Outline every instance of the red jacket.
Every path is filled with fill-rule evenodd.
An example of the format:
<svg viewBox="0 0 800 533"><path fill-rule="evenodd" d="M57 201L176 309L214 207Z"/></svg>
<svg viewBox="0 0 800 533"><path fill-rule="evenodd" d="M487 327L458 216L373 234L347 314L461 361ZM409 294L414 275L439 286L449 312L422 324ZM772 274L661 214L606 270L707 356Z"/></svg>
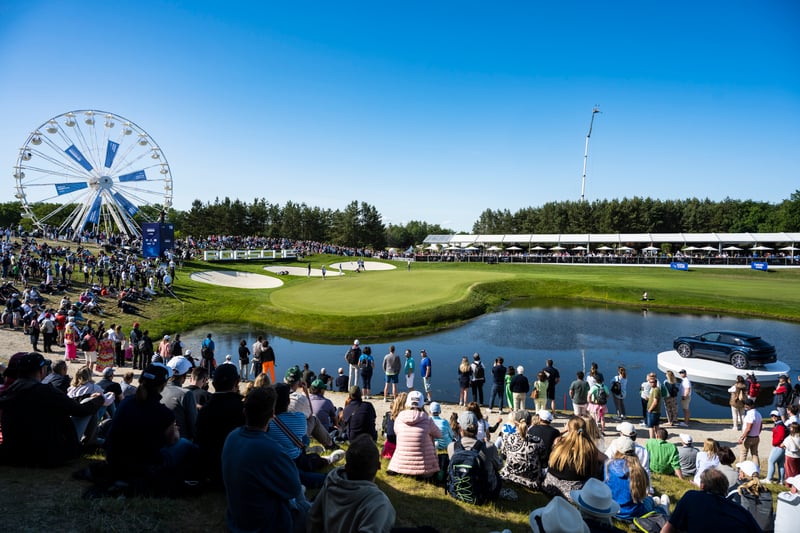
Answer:
<svg viewBox="0 0 800 533"><path fill-rule="evenodd" d="M778 421L773 428L772 433L772 447L779 447L785 438L788 434L788 430L783 422Z"/></svg>

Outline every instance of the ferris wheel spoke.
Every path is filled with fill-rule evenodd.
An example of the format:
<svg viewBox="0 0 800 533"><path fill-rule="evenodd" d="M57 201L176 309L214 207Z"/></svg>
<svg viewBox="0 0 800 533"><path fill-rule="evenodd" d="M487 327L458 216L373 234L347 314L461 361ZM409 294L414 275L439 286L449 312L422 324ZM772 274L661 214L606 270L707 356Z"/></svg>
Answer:
<svg viewBox="0 0 800 533"><path fill-rule="evenodd" d="M86 174L84 168L75 166L75 161L70 158L65 157L56 159L48 154L41 152L34 152L31 156L31 160L33 160L35 155L44 162L50 163L54 166L62 169L65 171L73 173L78 172L82 174L85 180ZM44 172L50 172L50 169L41 168L25 165L32 169ZM67 153L59 152L65 156Z"/></svg>
<svg viewBox="0 0 800 533"><path fill-rule="evenodd" d="M59 155L59 161L65 162L68 168L74 171L82 172L87 169L77 161L74 157L69 154L68 149L70 148L65 149L60 146L44 135L41 139L52 149L55 154ZM62 163L58 163L55 159L42 153L42 156L54 164L64 166ZM64 139L65 143L68 147L74 145L70 139L65 137Z"/></svg>
<svg viewBox="0 0 800 533"><path fill-rule="evenodd" d="M54 177L71 179L84 181L88 180L86 176L72 174L65 172L59 172L44 168L29 166L24 166L19 168L23 171L28 171L27 177L29 182L33 182L34 180L38 183L44 178ZM31 176L36 172L37 176ZM37 175L41 173L41 176Z"/></svg>

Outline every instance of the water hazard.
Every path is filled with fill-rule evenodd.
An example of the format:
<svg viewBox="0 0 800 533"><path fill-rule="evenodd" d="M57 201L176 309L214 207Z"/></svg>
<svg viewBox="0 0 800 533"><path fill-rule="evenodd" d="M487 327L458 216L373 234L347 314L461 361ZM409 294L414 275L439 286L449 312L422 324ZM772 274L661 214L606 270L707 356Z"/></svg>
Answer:
<svg viewBox="0 0 800 533"><path fill-rule="evenodd" d="M362 341L362 345L371 345L378 369L372 380L373 391L383 390L383 379L380 364L391 343L400 355L408 347L418 361L420 349L426 349L433 362L433 399L454 402L458 399L457 367L463 357L478 352L489 369L496 357L502 356L506 364L523 365L527 377L533 380L548 358L553 359L562 376L561 383L557 389L558 406L562 409L566 391L577 370L587 370L592 361L596 362L608 381L614 376L618 365L626 366L629 380L626 405L629 414L640 414L639 385L649 371L657 371L660 380L665 376L656 367L656 357L659 352L672 349L673 337L719 329L754 332L776 346L780 359L791 366L793 384L800 372L800 325L776 321L707 315L676 314L612 309L601 307L511 307L483 316L457 328L428 335L377 342ZM269 335L269 331L253 331L230 325L212 326L183 334L184 340L195 353L199 353L199 345L206 332L213 332L217 346L216 355L220 364L228 353L237 361L239 341L245 339L250 347L258 334L269 339L277 355L279 374L291 365L307 363L318 373L321 366L334 375L338 367L346 366L343 357L348 346L300 342ZM692 408L692 416L723 418L729 417L728 395L722 387L707 386L697 383ZM763 390L759 403L763 407L772 403L771 390ZM492 386L487 383L484 395L487 401Z"/></svg>

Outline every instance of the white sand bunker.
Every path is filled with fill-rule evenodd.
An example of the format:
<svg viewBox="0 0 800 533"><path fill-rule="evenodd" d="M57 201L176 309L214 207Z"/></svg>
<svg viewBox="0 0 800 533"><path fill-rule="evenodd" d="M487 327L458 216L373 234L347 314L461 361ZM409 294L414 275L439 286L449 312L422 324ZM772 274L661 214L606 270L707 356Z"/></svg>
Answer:
<svg viewBox="0 0 800 533"><path fill-rule="evenodd" d="M309 270L307 266L300 267L298 266L267 266L263 269L276 274L287 273L292 276L301 276L322 277L322 273L321 269L312 268L309 275ZM338 276L342 275L335 269L326 266L327 271L325 276Z"/></svg>
<svg viewBox="0 0 800 533"><path fill-rule="evenodd" d="M236 271L206 271L191 274L190 278L195 281L228 287L251 289L261 289L276 288L283 285L283 281L274 277L246 272Z"/></svg>
<svg viewBox="0 0 800 533"><path fill-rule="evenodd" d="M373 271L390 270L397 269L395 265L387 263L372 261L367 261L363 262L365 271ZM338 270L340 263L342 270L353 271L357 270L358 264L356 260L348 261L335 262L330 264L329 269Z"/></svg>

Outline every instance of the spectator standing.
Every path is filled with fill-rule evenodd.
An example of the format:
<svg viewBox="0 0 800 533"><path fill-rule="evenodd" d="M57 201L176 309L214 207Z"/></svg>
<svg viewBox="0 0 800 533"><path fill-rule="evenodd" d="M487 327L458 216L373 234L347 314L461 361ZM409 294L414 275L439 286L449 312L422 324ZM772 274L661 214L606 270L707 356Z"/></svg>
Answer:
<svg viewBox="0 0 800 533"><path fill-rule="evenodd" d="M470 386L471 367L467 357L463 356L460 364L457 370L458 374L459 396L458 406L465 406L468 401L468 394Z"/></svg>
<svg viewBox="0 0 800 533"><path fill-rule="evenodd" d="M502 412L504 405L504 394L506 369L502 356L495 359L492 369L492 376L493 380L490 403L490 410L494 409L495 398L497 398L499 403L499 410Z"/></svg>
<svg viewBox="0 0 800 533"><path fill-rule="evenodd" d="M423 379L423 385L427 398L426 403L430 403L432 399L432 364L431 359L424 348L421 352L420 372Z"/></svg>
<svg viewBox="0 0 800 533"><path fill-rule="evenodd" d="M778 385L773 392L775 399L775 407L784 422L787 418L787 408L791 403L792 393L792 389L787 375L780 375Z"/></svg>
<svg viewBox="0 0 800 533"><path fill-rule="evenodd" d="M670 426L674 426L678 424L678 395L680 391L680 384L671 369L666 372L666 378L663 382L662 387L662 394L669 427Z"/></svg>
<svg viewBox="0 0 800 533"><path fill-rule="evenodd" d="M263 336L258 336L256 341L252 347L252 372L254 381L258 377L262 370L261 356L263 349Z"/></svg>
<svg viewBox="0 0 800 533"><path fill-rule="evenodd" d="M755 402L749 399L745 401L745 415L743 420L744 426L742 434L737 442L742 446L742 450L740 454L740 462L746 461L749 452L755 464L759 465L758 448L760 441L760 435L762 427L762 418L759 412L755 408Z"/></svg>
<svg viewBox="0 0 800 533"><path fill-rule="evenodd" d="M688 377L685 369L681 369L679 372L680 378L680 403L684 418L683 422L679 423L679 426L684 427L688 427L690 420L690 404L692 397L692 384Z"/></svg>
<svg viewBox="0 0 800 533"><path fill-rule="evenodd" d="M625 420L626 418L625 400L627 392L627 373L624 367L620 366L618 369L618 374L615 376L611 386L611 391L618 419L621 420Z"/></svg>
<svg viewBox="0 0 800 533"><path fill-rule="evenodd" d="M239 374L240 380L246 382L249 378L250 350L247 345L247 341L244 339L242 339L239 344L238 350L239 364Z"/></svg>
<svg viewBox="0 0 800 533"><path fill-rule="evenodd" d="M607 411L607 404L610 396L610 392L604 383L604 378L602 374L597 372L594 378L595 383L591 386L589 394L589 410L595 421L598 425L603 435L605 432L605 415Z"/></svg>
<svg viewBox="0 0 800 533"><path fill-rule="evenodd" d="M547 359L545 368L542 370L547 378L548 382L547 399L550 403L550 410L555 416L556 410L556 386L560 381L560 372L552 365L554 364L552 359Z"/></svg>
<svg viewBox="0 0 800 533"><path fill-rule="evenodd" d="M578 371L576 374L576 379L570 384L569 391L569 395L573 404L574 415L577 416L588 414L588 400L589 386L584 379L584 375L583 371Z"/></svg>
<svg viewBox="0 0 800 533"><path fill-rule="evenodd" d="M403 370L406 377L406 386L408 391L413 391L414 389L415 365L412 353L410 349L406 349L405 351L404 370Z"/></svg>
<svg viewBox="0 0 800 533"><path fill-rule="evenodd" d="M359 369L362 385L362 394L365 399L370 399L371 393L371 381L374 370L374 359L371 354L371 346L366 346L363 350L358 362Z"/></svg>
<svg viewBox="0 0 800 533"><path fill-rule="evenodd" d="M800 424L793 422L789 425L788 434L783 441L782 446L785 450L785 474L786 478L791 478L800 475Z"/></svg>
<svg viewBox="0 0 800 533"><path fill-rule="evenodd" d="M733 431L738 431L740 427L743 427L744 403L747 398L747 386L743 376L737 376L736 382L727 390L730 394L729 404L731 408L732 420L733 425L732 426Z"/></svg>
<svg viewBox="0 0 800 533"><path fill-rule="evenodd" d="M401 365L400 357L395 354L395 346L391 345L388 353L384 357L382 366L385 376L385 385L383 393L384 398L384 402L388 401L388 394L390 385L392 389L392 398L397 397L397 391L398 377L400 373Z"/></svg>
<svg viewBox="0 0 800 533"><path fill-rule="evenodd" d="M653 371L648 375L648 379L650 386L650 396L648 402L646 424L649 430L650 438L655 438L657 430L659 429L662 398L661 387L658 386L656 375Z"/></svg>
<svg viewBox="0 0 800 533"><path fill-rule="evenodd" d="M262 368L262 373L269 373L272 383L275 383L275 370L277 366L276 355L268 340L264 339L262 341L262 350L260 356Z"/></svg>
<svg viewBox="0 0 800 533"><path fill-rule="evenodd" d="M777 469L778 475L778 483L783 485L783 480L786 479L784 466L786 458L786 451L781 445L786 437L789 433L788 429L781 419L781 415L776 409L769 414L772 419L772 449L769 453L769 459L767 459L767 478L763 483L772 483L772 479Z"/></svg>
<svg viewBox="0 0 800 533"><path fill-rule="evenodd" d="M509 387L512 394L513 402L512 410L515 411L526 409L526 401L530 388L528 380L524 373L524 367L520 365L517 367L515 375L511 378Z"/></svg>
<svg viewBox="0 0 800 533"><path fill-rule="evenodd" d="M348 388L358 384L358 364L361 354L360 341L356 338L345 354L345 360L349 366L348 383Z"/></svg>
<svg viewBox="0 0 800 533"><path fill-rule="evenodd" d="M470 384L472 391L472 401L476 402L480 405L484 405L484 395L485 373L485 368L478 353L473 354L473 361L471 365L471 375Z"/></svg>

